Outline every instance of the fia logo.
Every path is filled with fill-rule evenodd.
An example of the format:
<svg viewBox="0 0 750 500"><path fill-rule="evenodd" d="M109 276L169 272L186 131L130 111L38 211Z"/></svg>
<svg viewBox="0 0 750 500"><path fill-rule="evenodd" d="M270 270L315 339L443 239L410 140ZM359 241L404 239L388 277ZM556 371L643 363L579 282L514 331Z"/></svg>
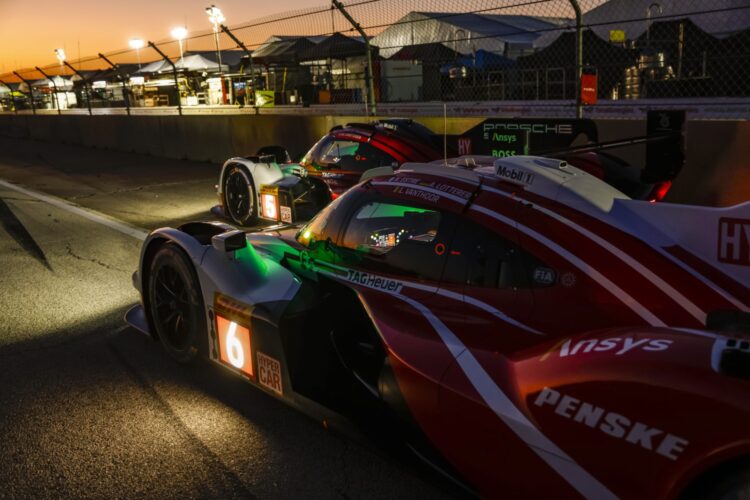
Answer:
<svg viewBox="0 0 750 500"><path fill-rule="evenodd" d="M551 285L555 283L556 279L556 274L552 269L544 267L535 267L533 274L533 278L536 283L544 285Z"/></svg>
<svg viewBox="0 0 750 500"><path fill-rule="evenodd" d="M746 266L750 266L750 220L746 219L726 218L720 218L719 223L718 246L718 260L721 262Z"/></svg>

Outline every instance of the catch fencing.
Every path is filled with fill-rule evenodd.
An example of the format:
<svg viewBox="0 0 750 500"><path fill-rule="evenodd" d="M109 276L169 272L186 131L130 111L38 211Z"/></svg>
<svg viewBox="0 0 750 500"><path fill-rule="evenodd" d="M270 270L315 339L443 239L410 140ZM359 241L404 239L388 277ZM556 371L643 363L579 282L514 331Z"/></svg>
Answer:
<svg viewBox="0 0 750 500"><path fill-rule="evenodd" d="M750 4L745 0L350 0L227 26L223 25L179 39L143 40L143 46L68 60L0 75L0 105L7 112L61 112L78 109L92 114L99 108L122 108L128 111L168 109L180 113L203 108L271 108L293 112L299 109L329 111L336 106L361 107L366 115L403 105L433 109L440 103L469 103L473 105L513 102L542 109L553 104L574 114L578 104L585 110L638 103L696 100L728 106L747 104L750 93Z"/></svg>

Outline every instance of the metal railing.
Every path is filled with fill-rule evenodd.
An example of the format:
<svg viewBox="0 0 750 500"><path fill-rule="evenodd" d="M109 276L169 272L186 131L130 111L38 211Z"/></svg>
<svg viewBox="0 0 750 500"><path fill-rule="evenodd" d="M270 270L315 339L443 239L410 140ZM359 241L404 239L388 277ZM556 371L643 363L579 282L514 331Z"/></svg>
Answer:
<svg viewBox="0 0 750 500"><path fill-rule="evenodd" d="M675 3L644 0L334 0L331 5L290 12L198 33L181 40L147 41L141 49L127 49L0 74L0 106L5 112L28 113L85 109L90 114L99 114L101 109L123 108L128 114L151 108L176 108L179 114L202 108L246 108L295 112L294 108L327 109L333 106L361 106L368 115L393 106L444 103L524 102L524 106L569 106L571 116L595 110L596 106L619 106L632 101L698 99L705 103L746 103L750 96L750 4L733 0L683 0Z"/></svg>

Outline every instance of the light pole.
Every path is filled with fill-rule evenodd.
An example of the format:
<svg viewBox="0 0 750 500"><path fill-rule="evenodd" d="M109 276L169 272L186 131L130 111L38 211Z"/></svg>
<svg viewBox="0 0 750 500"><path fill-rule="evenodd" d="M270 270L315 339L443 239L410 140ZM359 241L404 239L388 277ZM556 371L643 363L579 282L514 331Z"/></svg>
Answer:
<svg viewBox="0 0 750 500"><path fill-rule="evenodd" d="M65 59L66 61L66 56L65 52L63 48L55 48L54 51L55 55L58 60L60 65L60 69L63 75L65 74L64 65ZM65 99L66 108L70 107L69 106L68 93L64 93ZM59 99L58 104L59 106Z"/></svg>
<svg viewBox="0 0 750 500"><path fill-rule="evenodd" d="M212 4L211 6L205 9L211 23L212 23L215 41L218 65L222 94L222 104L226 104L226 93L224 88L224 84L220 49L219 44L219 32L221 24L226 21L221 9Z"/></svg>
<svg viewBox="0 0 750 500"><path fill-rule="evenodd" d="M188 33L186 28L182 27L176 27L171 31L171 35L178 40L180 53L180 57L181 65L185 66L184 65L183 48L182 40L186 38Z"/></svg>
<svg viewBox="0 0 750 500"><path fill-rule="evenodd" d="M63 64L66 59L66 55L64 49L60 48L55 48L54 51L55 55L58 60L61 67L62 70L63 68Z"/></svg>
<svg viewBox="0 0 750 500"><path fill-rule="evenodd" d="M129 44L130 48L135 49L136 51L138 65L140 70L141 66L140 53L140 49L144 47L146 43L141 39L135 38L129 40Z"/></svg>

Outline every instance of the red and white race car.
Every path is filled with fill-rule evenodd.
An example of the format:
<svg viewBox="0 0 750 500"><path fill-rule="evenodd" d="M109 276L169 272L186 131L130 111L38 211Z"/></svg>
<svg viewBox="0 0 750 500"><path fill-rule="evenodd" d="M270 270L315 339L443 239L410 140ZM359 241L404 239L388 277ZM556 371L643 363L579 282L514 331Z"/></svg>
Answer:
<svg viewBox="0 0 750 500"><path fill-rule="evenodd" d="M635 202L601 180L558 159L518 156L509 158L461 157L444 166L408 163L396 171L369 175L323 210L306 226L247 234L221 224L193 224L154 231L145 242L135 281L143 302L127 314L128 322L159 339L168 353L182 362L202 353L272 395L306 411L375 415L394 430L404 430L418 455L485 497L592 498L748 498L750 485L750 202L729 209Z"/></svg>

